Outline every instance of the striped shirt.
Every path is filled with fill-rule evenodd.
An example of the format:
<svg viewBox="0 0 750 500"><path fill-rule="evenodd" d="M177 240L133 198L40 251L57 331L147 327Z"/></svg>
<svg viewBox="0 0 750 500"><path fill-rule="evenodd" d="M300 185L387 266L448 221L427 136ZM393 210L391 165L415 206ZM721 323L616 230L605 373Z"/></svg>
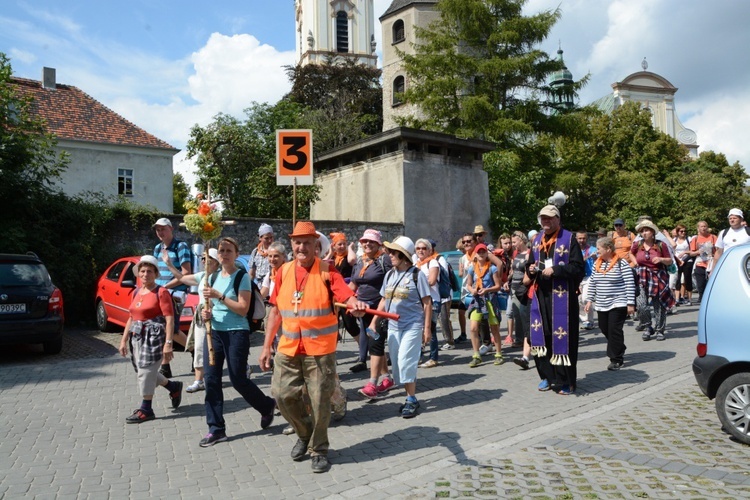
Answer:
<svg viewBox="0 0 750 500"><path fill-rule="evenodd" d="M183 263L191 264L191 253L190 248L186 242L173 239L167 249L172 264L175 268L180 269ZM165 286L175 277L169 269L167 265L162 259L161 252L164 244L160 243L155 246L153 254L156 258L158 262L159 275L155 280L158 285ZM174 290L187 291L188 287L183 284L179 284L172 289Z"/></svg>
<svg viewBox="0 0 750 500"><path fill-rule="evenodd" d="M610 267L611 262L603 262L600 271L595 270L589 279L587 293L584 300L594 302L595 311L608 311L612 309L635 304L635 285L633 272L625 259L620 259L615 268L605 274L606 270Z"/></svg>

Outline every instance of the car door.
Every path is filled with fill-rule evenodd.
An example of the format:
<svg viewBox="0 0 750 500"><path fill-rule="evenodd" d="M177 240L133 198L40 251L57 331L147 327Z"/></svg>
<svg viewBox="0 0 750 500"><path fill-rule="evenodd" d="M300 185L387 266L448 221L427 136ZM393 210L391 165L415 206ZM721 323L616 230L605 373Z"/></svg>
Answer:
<svg viewBox="0 0 750 500"><path fill-rule="evenodd" d="M129 309L135 289L136 283L136 278L133 272L133 268L135 263L127 259L122 259L111 266L104 278L100 283L100 292L105 304L107 315L113 323L124 325L129 317Z"/></svg>

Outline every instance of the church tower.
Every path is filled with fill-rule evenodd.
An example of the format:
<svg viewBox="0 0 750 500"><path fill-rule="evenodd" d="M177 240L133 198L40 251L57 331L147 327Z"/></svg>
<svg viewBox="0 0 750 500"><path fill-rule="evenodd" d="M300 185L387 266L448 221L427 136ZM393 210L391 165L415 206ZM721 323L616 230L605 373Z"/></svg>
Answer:
<svg viewBox="0 0 750 500"><path fill-rule="evenodd" d="M395 48L409 54L415 53L412 44L416 42L415 26L426 28L432 22L439 19L440 15L435 6L438 0L393 0L389 7L380 18L382 31L383 55L382 85L383 93L383 130L385 131L398 126L397 118L403 116L420 116L420 109L414 105L404 103L399 94L403 93L409 86L409 76L404 70L402 60Z"/></svg>
<svg viewBox="0 0 750 500"><path fill-rule="evenodd" d="M352 58L361 64L377 67L376 44L374 34L374 0L295 0L295 11L297 34L296 47L298 65L319 64L332 57L341 57Z"/></svg>

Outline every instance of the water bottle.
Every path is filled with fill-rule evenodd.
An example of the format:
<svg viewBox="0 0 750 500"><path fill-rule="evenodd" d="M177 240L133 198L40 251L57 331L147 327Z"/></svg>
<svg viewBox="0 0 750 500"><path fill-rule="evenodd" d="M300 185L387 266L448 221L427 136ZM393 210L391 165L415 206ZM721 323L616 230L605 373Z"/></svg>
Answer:
<svg viewBox="0 0 750 500"><path fill-rule="evenodd" d="M367 335L375 341L379 340L380 336L380 334L374 330L368 327L365 329Z"/></svg>

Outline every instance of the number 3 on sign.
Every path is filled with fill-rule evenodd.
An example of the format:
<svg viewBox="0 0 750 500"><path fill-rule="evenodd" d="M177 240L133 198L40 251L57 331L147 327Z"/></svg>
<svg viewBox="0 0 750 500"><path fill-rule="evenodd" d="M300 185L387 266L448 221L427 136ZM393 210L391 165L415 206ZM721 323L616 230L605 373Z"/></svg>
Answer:
<svg viewBox="0 0 750 500"><path fill-rule="evenodd" d="M313 185L313 169L312 159L313 155L312 136L312 130L276 130L277 185L293 185L296 181L296 185Z"/></svg>

